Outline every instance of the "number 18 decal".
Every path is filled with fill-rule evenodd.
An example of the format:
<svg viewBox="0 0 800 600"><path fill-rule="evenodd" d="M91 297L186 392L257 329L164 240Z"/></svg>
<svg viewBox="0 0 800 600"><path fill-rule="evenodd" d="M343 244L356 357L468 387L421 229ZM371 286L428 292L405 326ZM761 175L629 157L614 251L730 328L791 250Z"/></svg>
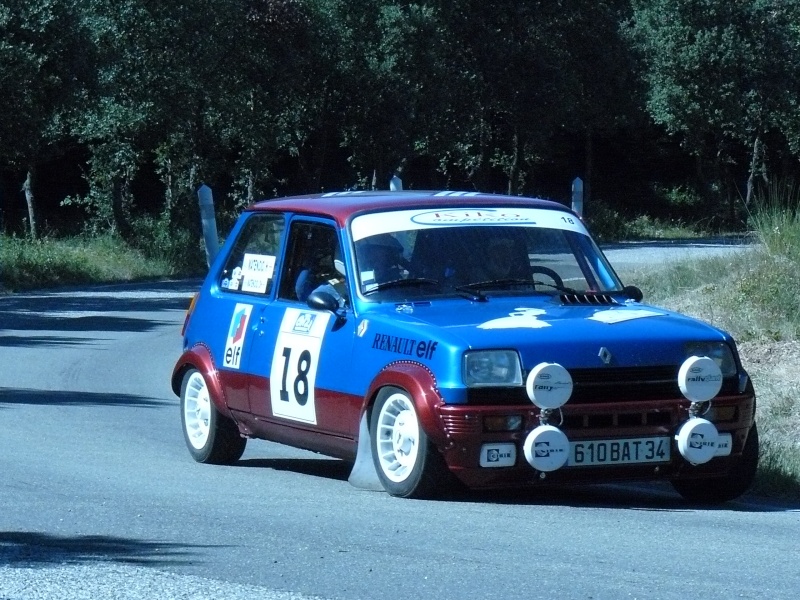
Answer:
<svg viewBox="0 0 800 600"><path fill-rule="evenodd" d="M272 359L270 378L270 396L273 415L310 424L316 424L314 388L322 341L331 313L306 311L288 307L282 320Z"/></svg>

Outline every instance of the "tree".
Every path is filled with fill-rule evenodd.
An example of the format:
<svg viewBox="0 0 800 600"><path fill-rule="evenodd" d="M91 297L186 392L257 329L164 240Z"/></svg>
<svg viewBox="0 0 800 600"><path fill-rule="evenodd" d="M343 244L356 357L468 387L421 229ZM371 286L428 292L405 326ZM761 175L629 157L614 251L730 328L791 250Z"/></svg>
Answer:
<svg viewBox="0 0 800 600"><path fill-rule="evenodd" d="M407 160L423 149L425 132L437 110L441 108L441 62L437 61L437 49L441 40L439 23L433 10L422 4L378 0L368 3L351 0L315 0L314 5L320 32L327 44L318 50L328 70L319 74L324 102L320 106L318 125L326 140L338 135L350 154L350 161L360 178L360 185L386 188L392 174Z"/></svg>
<svg viewBox="0 0 800 600"><path fill-rule="evenodd" d="M716 179L726 186L732 214L735 188L731 181L731 172L738 146L750 147L748 201L751 197L755 173L766 172L763 162L763 139L771 132L777 132L785 145L787 132L785 118L797 105L800 89L796 32L797 4L775 0L633 0L634 14L630 30L631 38L642 54L645 66L644 76L648 86L647 106L654 121L673 134L680 135L687 150L697 157L699 166L707 155L711 155L717 172Z"/></svg>
<svg viewBox="0 0 800 600"><path fill-rule="evenodd" d="M565 26L565 42L569 49L568 62L561 71L568 88L570 114L563 127L566 132L583 140L585 161L582 176L584 184L584 199L587 203L591 199L597 141L629 128L646 126L646 114L642 107L644 89L636 75L635 57L619 26L629 18L630 4L627 0L599 0L591 3L580 2L570 3L569 18Z"/></svg>
<svg viewBox="0 0 800 600"><path fill-rule="evenodd" d="M38 236L35 194L37 165L42 161L60 154L68 141L65 137L64 124L74 112L82 94L89 71L86 50L88 44L79 20L79 3L66 3L55 0L5 0L0 7L0 87L3 91L3 101L0 105L0 162L25 171L26 175L23 189L26 199L30 236Z"/></svg>
<svg viewBox="0 0 800 600"><path fill-rule="evenodd" d="M611 51L617 35L604 38L604 32L613 31L613 23L619 11L620 2L583 3L574 0L536 1L495 0L489 1L466 0L459 2L435 2L446 30L449 70L458 78L448 86L454 93L450 109L458 128L456 143L451 146L450 159L465 170L479 188L492 188L487 176L494 169L501 169L505 176L507 193L516 194L530 185L534 167L548 156L553 138L564 131L607 127L613 122L613 113L602 117L595 108L598 97L609 107L624 89L619 75L611 86L598 79L597 67L613 63ZM615 74L624 66L624 62L612 69Z"/></svg>

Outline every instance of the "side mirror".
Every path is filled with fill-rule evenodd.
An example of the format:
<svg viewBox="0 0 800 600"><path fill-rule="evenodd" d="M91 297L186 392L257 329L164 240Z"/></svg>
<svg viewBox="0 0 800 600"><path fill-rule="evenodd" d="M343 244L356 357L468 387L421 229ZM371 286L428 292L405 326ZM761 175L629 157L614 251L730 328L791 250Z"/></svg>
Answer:
<svg viewBox="0 0 800 600"><path fill-rule="evenodd" d="M336 313L339 308L339 304L336 298L328 292L322 291L314 291L307 297L307 305L311 308L317 310L328 311Z"/></svg>
<svg viewBox="0 0 800 600"><path fill-rule="evenodd" d="M640 302L643 298L643 293L641 289L636 286L625 286L623 289L623 293L627 295L630 299L636 302Z"/></svg>

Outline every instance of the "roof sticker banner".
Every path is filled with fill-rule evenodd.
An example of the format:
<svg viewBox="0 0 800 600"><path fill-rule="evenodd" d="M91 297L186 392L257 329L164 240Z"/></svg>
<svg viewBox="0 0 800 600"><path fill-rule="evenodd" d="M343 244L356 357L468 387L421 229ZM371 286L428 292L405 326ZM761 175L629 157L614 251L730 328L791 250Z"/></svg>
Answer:
<svg viewBox="0 0 800 600"><path fill-rule="evenodd" d="M403 231L460 226L513 226L536 227L574 231L586 235L587 231L579 219L570 213L557 210L511 206L507 208L463 208L421 209L366 214L355 218L351 224L352 238L356 241L373 235Z"/></svg>

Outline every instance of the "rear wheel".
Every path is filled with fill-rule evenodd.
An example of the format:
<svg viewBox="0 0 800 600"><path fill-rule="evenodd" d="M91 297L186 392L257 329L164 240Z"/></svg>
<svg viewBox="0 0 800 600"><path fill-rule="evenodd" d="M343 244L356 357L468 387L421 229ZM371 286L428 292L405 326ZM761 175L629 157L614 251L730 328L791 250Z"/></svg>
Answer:
<svg viewBox="0 0 800 600"><path fill-rule="evenodd" d="M759 450L759 440L757 426L754 424L749 432L742 454L725 477L719 478L676 480L672 481L672 485L680 495L690 502L701 504L719 504L739 497L749 489L755 477L758 462Z"/></svg>
<svg viewBox="0 0 800 600"><path fill-rule="evenodd" d="M191 369L184 375L181 391L181 414L184 437L190 453L195 460L202 463L217 464L230 464L238 460L243 454L247 440L241 436L235 423L230 419L219 413L210 397L209 390L204 378L197 369Z"/></svg>
<svg viewBox="0 0 800 600"><path fill-rule="evenodd" d="M420 425L415 406L409 395L398 388L385 388L380 392L372 412L371 425L372 454L378 476L385 490L393 496L412 498L430 497L436 494L450 477L449 472L440 453L434 448Z"/></svg>

